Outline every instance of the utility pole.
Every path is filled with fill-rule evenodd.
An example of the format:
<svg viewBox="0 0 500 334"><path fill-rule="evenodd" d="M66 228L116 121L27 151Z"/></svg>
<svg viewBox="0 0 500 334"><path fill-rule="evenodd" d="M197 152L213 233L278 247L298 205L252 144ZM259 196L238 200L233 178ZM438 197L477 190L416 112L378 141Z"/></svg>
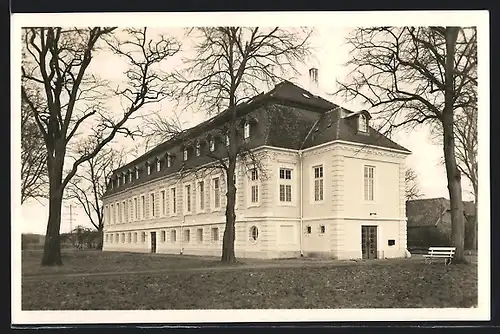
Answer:
<svg viewBox="0 0 500 334"><path fill-rule="evenodd" d="M70 233L73 234L73 230L72 225L73 221L72 210L72 204L70 204L69 208L70 212L69 210L70 220Z"/></svg>

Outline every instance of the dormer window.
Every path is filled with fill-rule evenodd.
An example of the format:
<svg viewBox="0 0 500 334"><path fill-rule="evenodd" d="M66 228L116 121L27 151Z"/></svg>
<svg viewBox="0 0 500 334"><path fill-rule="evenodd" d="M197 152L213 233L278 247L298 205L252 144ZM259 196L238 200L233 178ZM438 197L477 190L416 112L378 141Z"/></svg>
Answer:
<svg viewBox="0 0 500 334"><path fill-rule="evenodd" d="M226 146L229 146L230 144L229 136L227 135L225 136Z"/></svg>
<svg viewBox="0 0 500 334"><path fill-rule="evenodd" d="M133 174L131 170L129 170L129 182L131 183L133 179Z"/></svg>
<svg viewBox="0 0 500 334"><path fill-rule="evenodd" d="M171 167L172 163L172 157L168 152L166 158L167 162L167 166L168 168Z"/></svg>
<svg viewBox="0 0 500 334"><path fill-rule="evenodd" d="M368 128L367 119L365 115L360 115L358 121L358 130L361 132L367 132Z"/></svg>
<svg viewBox="0 0 500 334"><path fill-rule="evenodd" d="M120 185L120 179L118 175L117 177L117 187L121 186Z"/></svg>
<svg viewBox="0 0 500 334"><path fill-rule="evenodd" d="M216 151L215 150L215 141L212 137L209 142L210 150L212 152Z"/></svg>
<svg viewBox="0 0 500 334"><path fill-rule="evenodd" d="M138 179L139 179L139 170L136 166L135 173L135 178Z"/></svg>
<svg viewBox="0 0 500 334"><path fill-rule="evenodd" d="M188 157L188 151L186 147L183 152L183 160L186 161L187 161Z"/></svg>
<svg viewBox="0 0 500 334"><path fill-rule="evenodd" d="M111 189L113 189L114 183L114 181L111 177L110 181L110 185Z"/></svg>
<svg viewBox="0 0 500 334"><path fill-rule="evenodd" d="M156 167L157 172L159 172L161 169L161 161L158 159L157 158Z"/></svg>
<svg viewBox="0 0 500 334"><path fill-rule="evenodd" d="M123 184L126 184L126 175L124 172L123 177Z"/></svg>
<svg viewBox="0 0 500 334"><path fill-rule="evenodd" d="M196 156L200 156L201 151L200 147L200 143L199 140L196 144Z"/></svg>
<svg viewBox="0 0 500 334"><path fill-rule="evenodd" d="M151 166L148 161L147 166L147 174L150 175L151 173Z"/></svg>
<svg viewBox="0 0 500 334"><path fill-rule="evenodd" d="M244 125L244 139L247 140L250 136L250 124L249 122L245 122Z"/></svg>

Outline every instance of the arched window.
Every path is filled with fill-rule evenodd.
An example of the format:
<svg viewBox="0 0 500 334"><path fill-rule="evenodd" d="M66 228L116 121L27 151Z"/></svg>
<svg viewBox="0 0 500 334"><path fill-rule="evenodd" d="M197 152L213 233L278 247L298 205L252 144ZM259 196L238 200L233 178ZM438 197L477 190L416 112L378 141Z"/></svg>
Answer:
<svg viewBox="0 0 500 334"><path fill-rule="evenodd" d="M250 241L254 241L253 242L257 241L259 232L257 227L256 226L252 226L249 231L249 235Z"/></svg>
<svg viewBox="0 0 500 334"><path fill-rule="evenodd" d="M368 127L367 123L367 119L365 115L360 115L359 118L359 123L358 127L359 131L363 132L367 132Z"/></svg>

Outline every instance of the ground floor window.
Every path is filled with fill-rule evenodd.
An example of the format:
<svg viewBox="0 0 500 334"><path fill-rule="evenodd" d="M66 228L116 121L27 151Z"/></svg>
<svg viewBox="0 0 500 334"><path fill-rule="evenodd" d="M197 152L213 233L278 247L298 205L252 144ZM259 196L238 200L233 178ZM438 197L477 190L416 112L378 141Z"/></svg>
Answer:
<svg viewBox="0 0 500 334"><path fill-rule="evenodd" d="M256 241L257 241L259 233L258 228L256 226L252 226L249 231L250 236L250 240L255 242Z"/></svg>
<svg viewBox="0 0 500 334"><path fill-rule="evenodd" d="M128 239L127 237L128 243L131 243L132 239L132 236L130 231L128 234Z"/></svg>
<svg viewBox="0 0 500 334"><path fill-rule="evenodd" d="M171 235L170 239L172 243L175 243L176 241L176 230L171 230Z"/></svg>
<svg viewBox="0 0 500 334"><path fill-rule="evenodd" d="M137 243L138 239L138 235L136 231L134 234L134 243Z"/></svg>
<svg viewBox="0 0 500 334"><path fill-rule="evenodd" d="M203 228L201 228L197 230L197 238L199 243L202 243L203 241Z"/></svg>
<svg viewBox="0 0 500 334"><path fill-rule="evenodd" d="M188 229L186 230L184 230L184 242L189 242L190 240L190 230Z"/></svg>
<svg viewBox="0 0 500 334"><path fill-rule="evenodd" d="M218 241L219 239L219 229L216 227L215 227L211 229L211 241L214 242Z"/></svg>
<svg viewBox="0 0 500 334"><path fill-rule="evenodd" d="M119 243L119 233L116 233L115 238L116 239L116 243Z"/></svg>
<svg viewBox="0 0 500 334"><path fill-rule="evenodd" d="M146 240L146 232L142 232L142 242L144 243Z"/></svg>
<svg viewBox="0 0 500 334"><path fill-rule="evenodd" d="M166 231L162 231L161 233L162 237L162 242L165 242L166 240Z"/></svg>

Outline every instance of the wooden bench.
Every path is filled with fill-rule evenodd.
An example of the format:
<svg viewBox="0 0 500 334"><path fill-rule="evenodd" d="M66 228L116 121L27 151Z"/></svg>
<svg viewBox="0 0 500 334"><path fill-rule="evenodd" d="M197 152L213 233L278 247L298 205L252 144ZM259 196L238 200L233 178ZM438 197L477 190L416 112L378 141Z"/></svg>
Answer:
<svg viewBox="0 0 500 334"><path fill-rule="evenodd" d="M446 265L450 264L453 257L455 253L456 248L454 247L429 247L428 254L423 255L424 258L427 264L428 263L430 262L434 259L444 259L444 261L445 265Z"/></svg>

